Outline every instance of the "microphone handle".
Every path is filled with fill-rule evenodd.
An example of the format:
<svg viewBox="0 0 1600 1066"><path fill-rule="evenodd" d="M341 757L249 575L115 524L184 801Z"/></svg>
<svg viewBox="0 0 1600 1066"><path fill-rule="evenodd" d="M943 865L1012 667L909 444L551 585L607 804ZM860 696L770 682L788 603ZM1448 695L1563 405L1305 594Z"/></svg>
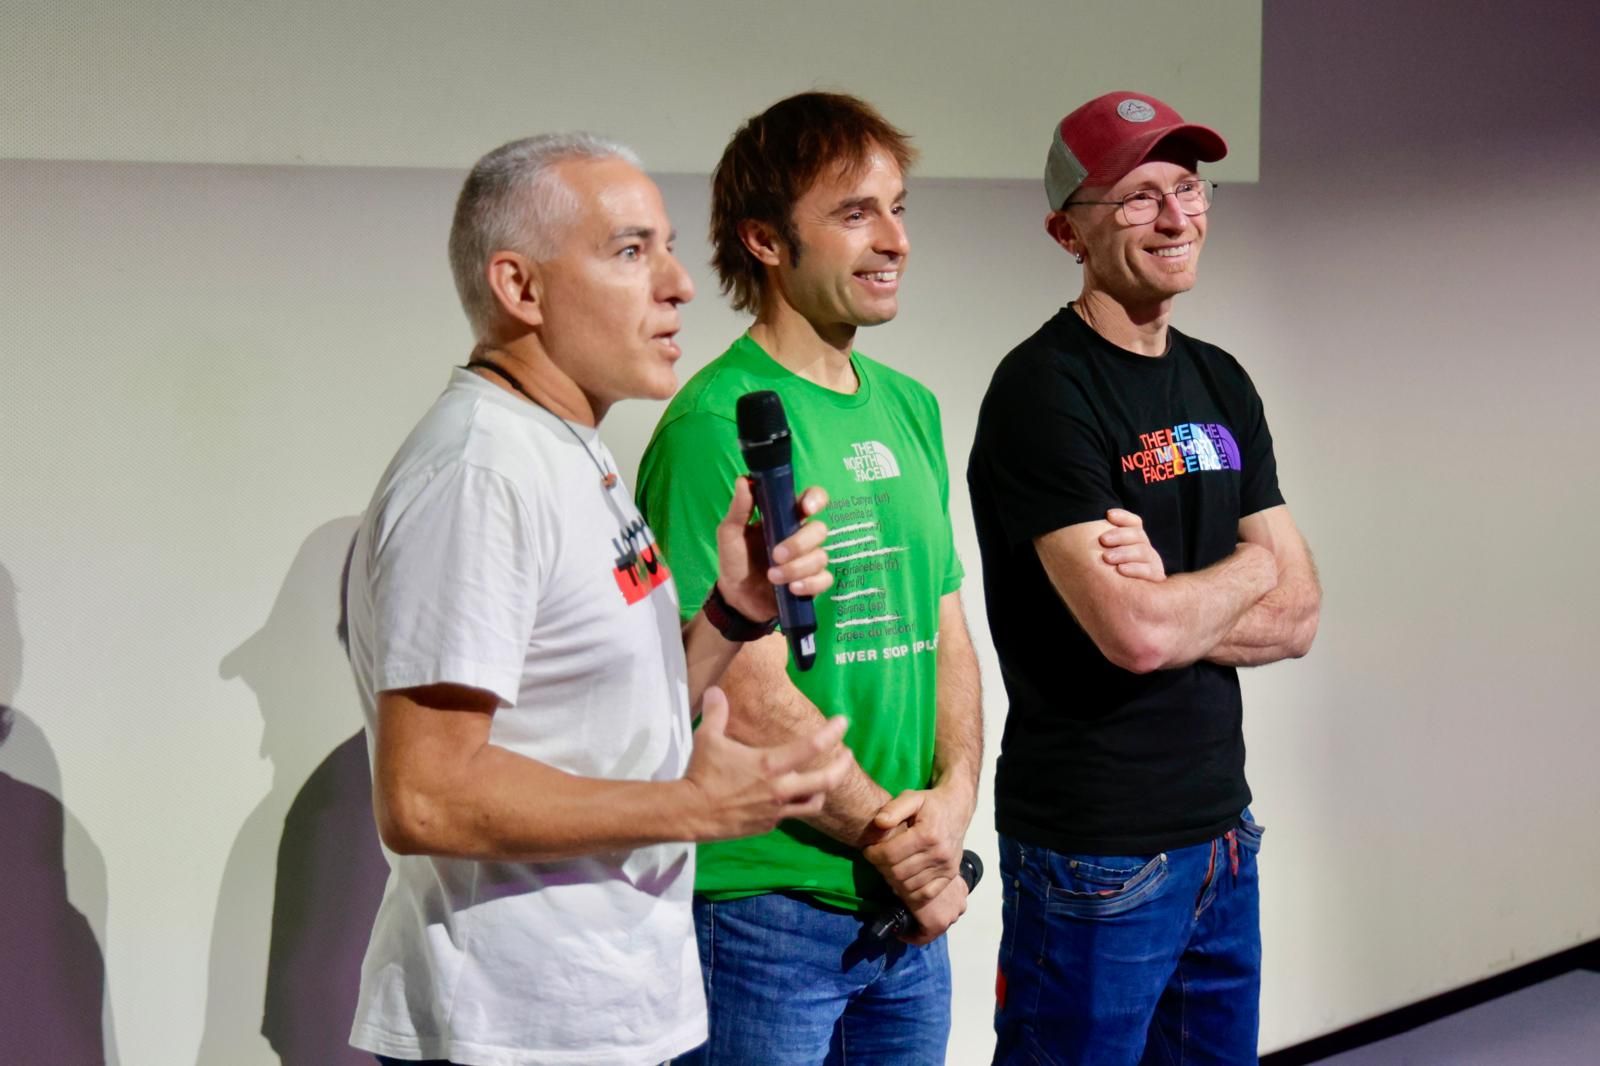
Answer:
<svg viewBox="0 0 1600 1066"><path fill-rule="evenodd" d="M892 936L904 933L915 927L917 923L910 913L909 908L902 903L893 910L879 915L868 927L868 937L885 942ZM982 876L982 866L976 854L970 850L965 850L959 868L960 875L970 892Z"/></svg>
<svg viewBox="0 0 1600 1066"><path fill-rule="evenodd" d="M799 521L792 465L784 464L764 470L750 470L756 503L761 513L763 533L769 559L774 548L798 529ZM775 586L779 615L779 623L788 641L793 661L800 671L809 670L815 661L817 621L812 597L795 596L786 586Z"/></svg>

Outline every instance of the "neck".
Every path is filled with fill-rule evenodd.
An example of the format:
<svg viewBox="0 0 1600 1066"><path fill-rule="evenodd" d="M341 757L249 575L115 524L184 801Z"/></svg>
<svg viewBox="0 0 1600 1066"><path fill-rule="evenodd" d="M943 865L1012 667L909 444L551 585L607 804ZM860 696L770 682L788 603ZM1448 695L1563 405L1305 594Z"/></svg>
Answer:
<svg viewBox="0 0 1600 1066"><path fill-rule="evenodd" d="M779 363L795 374L827 389L848 394L856 393L860 385L850 360L856 326L843 324L819 325L806 319L781 299L765 305L749 330L750 337Z"/></svg>
<svg viewBox="0 0 1600 1066"><path fill-rule="evenodd" d="M1168 345L1168 328L1173 302L1170 297L1151 305L1126 305L1102 290L1087 285L1074 304L1079 315L1096 333L1117 346L1140 355L1158 358L1166 353Z"/></svg>
<svg viewBox="0 0 1600 1066"><path fill-rule="evenodd" d="M495 373L476 372L506 391L530 400L566 421L590 427L597 427L609 406L588 394L552 360L532 333L514 339L477 343L468 361L493 364L511 377L520 389Z"/></svg>

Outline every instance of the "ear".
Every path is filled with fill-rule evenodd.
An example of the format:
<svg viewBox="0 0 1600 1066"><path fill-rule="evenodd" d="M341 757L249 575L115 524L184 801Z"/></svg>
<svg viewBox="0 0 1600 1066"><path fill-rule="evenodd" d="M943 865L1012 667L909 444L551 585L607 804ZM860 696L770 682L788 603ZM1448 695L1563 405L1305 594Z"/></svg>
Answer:
<svg viewBox="0 0 1600 1066"><path fill-rule="evenodd" d="M765 222L754 220L745 220L738 223L737 230L740 239L747 250L758 262L768 267L776 267L782 262L784 242L774 227Z"/></svg>
<svg viewBox="0 0 1600 1066"><path fill-rule="evenodd" d="M1082 250L1070 216L1067 211L1048 211L1045 221L1045 229L1054 241L1071 254L1076 255Z"/></svg>
<svg viewBox="0 0 1600 1066"><path fill-rule="evenodd" d="M521 254L509 251L499 251L492 254L485 268L487 281L496 301L504 313L526 326L536 327L542 324L542 293L536 264Z"/></svg>

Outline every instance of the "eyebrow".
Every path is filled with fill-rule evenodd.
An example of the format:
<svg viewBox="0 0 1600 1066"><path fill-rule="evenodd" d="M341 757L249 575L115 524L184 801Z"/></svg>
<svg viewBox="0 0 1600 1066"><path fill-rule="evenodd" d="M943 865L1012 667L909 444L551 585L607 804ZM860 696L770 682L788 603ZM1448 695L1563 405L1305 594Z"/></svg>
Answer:
<svg viewBox="0 0 1600 1066"><path fill-rule="evenodd" d="M835 207L834 212L839 213L859 209L876 207L879 199L875 196L864 196L843 200ZM896 204L906 201L907 196L907 190L901 189L892 202Z"/></svg>
<svg viewBox="0 0 1600 1066"><path fill-rule="evenodd" d="M655 228L646 226L632 226L613 232L608 239L608 243L634 238L648 241L656 237L658 232ZM667 235L667 243L676 243L678 232L673 228Z"/></svg>
<svg viewBox="0 0 1600 1066"><path fill-rule="evenodd" d="M1122 195L1130 195L1135 192L1146 191L1153 189L1163 191L1160 184L1153 180L1147 180L1128 190ZM1186 174L1175 179L1174 185L1185 182L1200 179L1197 171L1190 170Z"/></svg>

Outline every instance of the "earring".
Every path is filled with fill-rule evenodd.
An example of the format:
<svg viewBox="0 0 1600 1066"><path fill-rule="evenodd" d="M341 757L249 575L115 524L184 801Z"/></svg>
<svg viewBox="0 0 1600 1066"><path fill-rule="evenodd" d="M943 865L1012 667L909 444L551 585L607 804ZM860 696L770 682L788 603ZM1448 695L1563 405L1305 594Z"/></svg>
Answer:
<svg viewBox="0 0 1600 1066"><path fill-rule="evenodd" d="M1077 253L1074 258L1077 264L1083 264L1085 261L1085 256L1081 253Z"/></svg>

